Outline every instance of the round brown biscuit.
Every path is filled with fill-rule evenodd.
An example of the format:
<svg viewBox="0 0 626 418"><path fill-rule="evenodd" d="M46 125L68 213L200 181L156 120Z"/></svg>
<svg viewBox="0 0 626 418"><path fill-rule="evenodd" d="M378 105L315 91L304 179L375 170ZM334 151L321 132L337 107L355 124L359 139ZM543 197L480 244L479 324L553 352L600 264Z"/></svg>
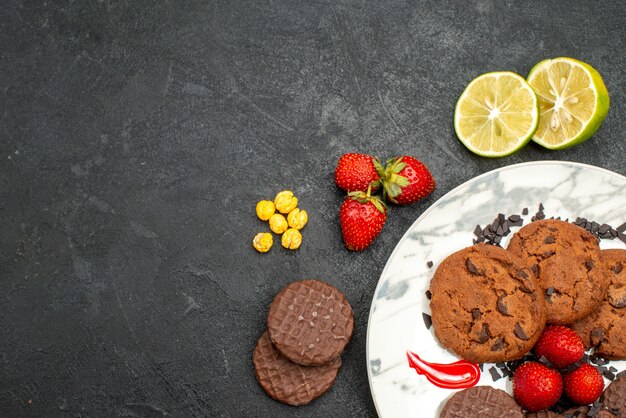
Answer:
<svg viewBox="0 0 626 418"><path fill-rule="evenodd" d="M596 346L594 354L605 358L619 360L626 359L626 250L620 249L601 250L603 262L610 281L606 297L602 304L588 316L574 323L572 327L582 338L587 348Z"/></svg>
<svg viewBox="0 0 626 418"><path fill-rule="evenodd" d="M282 289L275 297L270 307L267 322L269 335L276 348L286 357L293 362L306 366L315 366L323 364L337 358L343 351L352 336L354 323L352 308L343 294L336 288L326 283L316 280L305 280L291 283Z"/></svg>
<svg viewBox="0 0 626 418"><path fill-rule="evenodd" d="M522 409L511 396L502 390L487 386L476 386L458 392L451 396L444 406L439 416L441 418L463 418L470 417L493 418L507 417L508 418L523 418L524 416Z"/></svg>
<svg viewBox="0 0 626 418"><path fill-rule="evenodd" d="M269 396L278 401L291 405L302 405L310 402L325 393L334 383L341 364L340 358L321 366L313 367L301 366L290 361L280 354L272 344L267 330L260 337L254 350L253 359L256 377L260 385Z"/></svg>
<svg viewBox="0 0 626 418"><path fill-rule="evenodd" d="M622 377L613 381L604 391L601 397L601 400L605 408L606 408L612 412L617 416L621 418L626 416L626 377Z"/></svg>
<svg viewBox="0 0 626 418"><path fill-rule="evenodd" d="M430 287L431 299L430 304L432 320L435 334L441 344L462 358L476 363L508 361L519 358L530 351L544 328L546 320L545 303L542 297L539 285L530 271L523 266L521 260L502 248L490 245L478 244L459 251L449 256L440 263L431 281Z"/></svg>
<svg viewBox="0 0 626 418"><path fill-rule="evenodd" d="M584 229L571 223L558 220L539 220L526 225L513 235L507 249L522 259L537 277L545 293L548 323L568 325L588 315L599 306L606 294L608 279L602 268L598 239Z"/></svg>

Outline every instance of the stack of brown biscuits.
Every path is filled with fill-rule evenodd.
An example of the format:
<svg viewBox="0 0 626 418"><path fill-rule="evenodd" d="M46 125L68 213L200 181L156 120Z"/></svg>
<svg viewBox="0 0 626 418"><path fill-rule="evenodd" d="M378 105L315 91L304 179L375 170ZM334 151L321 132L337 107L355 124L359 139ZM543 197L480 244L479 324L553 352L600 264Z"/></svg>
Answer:
<svg viewBox="0 0 626 418"><path fill-rule="evenodd" d="M255 348L253 358L256 376L260 385L270 397L281 402L292 405L302 405L310 402L325 393L334 383L341 364L340 356L352 335L354 324L353 312L349 303L343 294L333 286L317 280L304 280L289 284L276 295L270 307L267 320L267 329L261 336Z"/></svg>

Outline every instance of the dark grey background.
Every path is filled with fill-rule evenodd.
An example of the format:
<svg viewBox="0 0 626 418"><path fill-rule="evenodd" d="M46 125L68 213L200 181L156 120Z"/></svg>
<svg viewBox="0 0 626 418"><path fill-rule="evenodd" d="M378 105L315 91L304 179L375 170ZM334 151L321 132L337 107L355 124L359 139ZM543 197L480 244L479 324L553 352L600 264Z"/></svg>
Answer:
<svg viewBox="0 0 626 418"><path fill-rule="evenodd" d="M350 417L375 416L365 365L366 331L370 302L379 276L398 239L425 208L454 187L479 174L509 164L543 159L580 161L626 174L625 140L626 12L620 1L337 1L161 1L137 0L31 1L3 0L0 12L0 416ZM509 158L490 160L471 155L456 138L453 129L454 103L467 82L483 72L508 69L524 75L541 59L564 55L576 57L594 65L603 75L613 103L607 119L593 139L568 151L550 152L532 144ZM267 397L255 381L251 355L273 295L288 282L311 277L323 279L342 289L355 309L356 329L337 382L327 394L306 407L287 407ZM407 208L393 208L383 233L369 250L354 254L343 249L337 217L342 195L333 184L332 171L340 154L354 150L386 158L406 152L429 165L439 185L431 197ZM251 248L251 237L267 227L254 216L255 202L286 188L294 190L310 217L301 249L291 253L276 244L269 254L260 255Z"/></svg>

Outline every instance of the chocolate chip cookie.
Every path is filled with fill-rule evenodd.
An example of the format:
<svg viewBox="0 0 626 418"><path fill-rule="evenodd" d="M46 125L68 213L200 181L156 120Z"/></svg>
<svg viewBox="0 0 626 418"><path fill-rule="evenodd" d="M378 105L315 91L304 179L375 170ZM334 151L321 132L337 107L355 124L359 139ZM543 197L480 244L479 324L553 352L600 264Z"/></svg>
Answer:
<svg viewBox="0 0 626 418"><path fill-rule="evenodd" d="M557 220L539 220L523 227L512 237L507 249L522 259L527 267L533 271L544 291L547 313L547 323L568 325L588 315L601 304L606 294L609 280L602 267L598 239L584 229L568 222Z"/></svg>
<svg viewBox="0 0 626 418"><path fill-rule="evenodd" d="M581 336L587 348L596 346L594 354L609 359L626 359L626 250L617 249L602 250L601 253L610 282L605 301L594 311L589 315L573 324L572 328Z"/></svg>
<svg viewBox="0 0 626 418"><path fill-rule="evenodd" d="M466 360L478 363L507 361L519 358L531 350L543 330L546 320L545 302L541 294L541 288L531 272L525 267L520 259L502 248L490 245L478 244L459 251L449 256L441 262L430 283L432 320L435 334L441 344Z"/></svg>

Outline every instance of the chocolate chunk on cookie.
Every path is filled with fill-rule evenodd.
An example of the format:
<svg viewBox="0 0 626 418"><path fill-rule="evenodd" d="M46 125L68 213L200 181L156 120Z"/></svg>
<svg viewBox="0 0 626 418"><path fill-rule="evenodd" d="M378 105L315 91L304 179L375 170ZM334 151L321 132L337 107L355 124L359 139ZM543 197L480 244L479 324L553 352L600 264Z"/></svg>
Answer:
<svg viewBox="0 0 626 418"><path fill-rule="evenodd" d="M507 249L522 259L527 267L535 274L545 292L546 306L549 324L570 324L588 315L601 304L605 297L608 285L608 277L602 267L598 239L589 232L579 226L563 221L551 219L552 220L539 220L523 227L512 237Z"/></svg>
<svg viewBox="0 0 626 418"><path fill-rule="evenodd" d="M601 397L601 400L605 408L612 412L617 416L621 418L626 416L626 377L621 377L612 382L605 390Z"/></svg>
<svg viewBox="0 0 626 418"><path fill-rule="evenodd" d="M581 336L587 348L595 346L595 355L610 359L626 359L626 267L626 250L619 249L601 250L601 254L610 282L605 301L594 311L589 315L573 324L572 328Z"/></svg>
<svg viewBox="0 0 626 418"><path fill-rule="evenodd" d="M502 248L490 245L478 244L459 251L449 256L440 263L433 277L430 285L431 299L430 304L432 320L435 334L441 344L462 358L476 363L491 362L499 362L516 359L530 351L542 332L546 319L545 303L539 284L529 270L523 267L521 260Z"/></svg>
<svg viewBox="0 0 626 418"><path fill-rule="evenodd" d="M487 386L476 386L458 392L448 399L439 416L441 418L463 418L470 417L493 418L507 417L508 418L523 418L524 414L521 408L512 397L502 390Z"/></svg>
<svg viewBox="0 0 626 418"><path fill-rule="evenodd" d="M275 297L269 309L267 324L270 338L277 349L286 357L295 363L307 366L315 366L323 364L337 358L343 351L352 336L354 323L353 314L351 307L344 295L336 288L326 283L316 280L305 280L291 283L281 290Z"/></svg>
<svg viewBox="0 0 626 418"><path fill-rule="evenodd" d="M323 394L334 384L341 362L340 357L322 366L312 367L301 366L290 361L280 354L272 344L267 331L265 331L258 340L253 356L253 361L257 380L266 393L275 400L291 405L302 405L310 402Z"/></svg>

